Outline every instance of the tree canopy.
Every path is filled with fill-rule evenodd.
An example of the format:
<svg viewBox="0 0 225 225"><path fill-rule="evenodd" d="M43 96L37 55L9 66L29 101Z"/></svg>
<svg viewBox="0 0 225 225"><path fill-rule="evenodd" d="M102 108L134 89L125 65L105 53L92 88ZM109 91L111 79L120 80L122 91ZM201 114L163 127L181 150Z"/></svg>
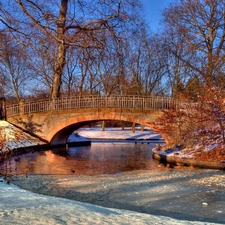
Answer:
<svg viewBox="0 0 225 225"><path fill-rule="evenodd" d="M18 101L26 95L47 96L53 99L63 95L79 95L90 94L113 95L119 94L134 95L165 95L179 98L180 93L195 100L200 88L210 88L215 86L222 90L224 89L224 78L225 52L224 48L225 30L224 16L225 12L225 2L218 0L184 0L174 1L163 12L163 18L160 31L153 33L144 19L141 1L117 0L11 0L1 2L0 7L0 56L1 80L0 91L1 95L14 96Z"/></svg>

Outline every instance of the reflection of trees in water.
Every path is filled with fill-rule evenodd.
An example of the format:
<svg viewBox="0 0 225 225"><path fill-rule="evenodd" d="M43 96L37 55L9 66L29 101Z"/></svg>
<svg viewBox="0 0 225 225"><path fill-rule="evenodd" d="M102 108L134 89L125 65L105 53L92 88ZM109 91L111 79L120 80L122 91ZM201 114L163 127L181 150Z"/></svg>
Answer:
<svg viewBox="0 0 225 225"><path fill-rule="evenodd" d="M14 168L17 168L18 173L35 174L85 174L89 175L94 174L115 173L125 171L135 170L142 169L148 169L155 168L156 164L152 159L151 154L151 150L153 145L142 144L116 143L100 143L96 144L89 146L71 147L67 149L65 148L60 148L52 150L30 153L21 156L19 161L14 160Z"/></svg>

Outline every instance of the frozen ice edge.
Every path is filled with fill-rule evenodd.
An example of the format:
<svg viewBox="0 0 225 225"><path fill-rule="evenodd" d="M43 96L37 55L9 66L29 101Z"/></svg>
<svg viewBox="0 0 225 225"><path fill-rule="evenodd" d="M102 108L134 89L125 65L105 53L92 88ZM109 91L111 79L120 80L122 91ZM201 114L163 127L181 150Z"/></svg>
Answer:
<svg viewBox="0 0 225 225"><path fill-rule="evenodd" d="M191 221L179 220L163 216L157 216L129 211L102 207L87 203L84 203L66 199L38 194L24 190L12 184L8 185L2 180L0 180L0 220L2 225L11 224L31 224L35 225L46 224L50 225L61 224L136 224L140 225L149 224L162 224L177 225L179 224L202 225L207 223L196 221ZM212 224L219 224L217 223L209 223Z"/></svg>

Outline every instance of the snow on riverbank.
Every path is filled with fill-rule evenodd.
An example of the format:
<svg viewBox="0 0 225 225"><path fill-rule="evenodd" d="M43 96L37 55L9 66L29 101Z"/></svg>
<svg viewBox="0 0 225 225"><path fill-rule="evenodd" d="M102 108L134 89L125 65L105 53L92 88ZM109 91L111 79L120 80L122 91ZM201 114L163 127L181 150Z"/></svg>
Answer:
<svg viewBox="0 0 225 225"><path fill-rule="evenodd" d="M149 129L145 129L144 131L139 131L141 130L137 127L134 133L131 130L131 128L126 128L123 131L120 127L116 128L105 128L105 131L101 131L101 128L97 127L95 128L82 128L75 132L70 136L68 141L70 142L80 140L93 139L97 139L120 140L143 140L162 139L162 137L157 133Z"/></svg>
<svg viewBox="0 0 225 225"><path fill-rule="evenodd" d="M124 210L106 208L86 203L83 203L61 198L46 196L23 190L14 185L8 185L0 179L0 220L2 225L15 224L24 224L43 225L68 224L66 225L75 224L108 224L117 224L115 225L124 224L135 224L139 225L150 224L159 224L178 225L185 224L192 225L190 224L200 225L207 224L203 222L178 220L172 218L161 216L156 216Z"/></svg>
<svg viewBox="0 0 225 225"><path fill-rule="evenodd" d="M45 143L39 140L40 139L35 138L19 129L6 121L0 120L0 151L4 152L5 151L9 151L7 150L23 147L27 147L42 144L44 144Z"/></svg>

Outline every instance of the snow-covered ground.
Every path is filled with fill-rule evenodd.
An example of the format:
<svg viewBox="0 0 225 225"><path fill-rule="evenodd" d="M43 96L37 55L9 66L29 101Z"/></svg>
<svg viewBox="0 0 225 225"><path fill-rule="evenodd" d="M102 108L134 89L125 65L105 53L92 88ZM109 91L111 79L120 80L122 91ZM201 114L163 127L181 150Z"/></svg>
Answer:
<svg viewBox="0 0 225 225"><path fill-rule="evenodd" d="M6 121L0 120L0 151L4 152L5 151L16 148L31 146L42 144L44 144L45 143L39 140L40 139L35 138L30 135L26 133L25 133L16 127Z"/></svg>
<svg viewBox="0 0 225 225"><path fill-rule="evenodd" d="M151 215L129 211L102 207L86 203L83 203L61 198L46 196L30 192L19 188L13 184L9 185L1 180L0 185L0 225L19 224L47 225L76 224L124 224L135 224L139 225L143 224L159 224L178 225L185 224L192 225L215 224L213 223L208 223L193 221L178 220L168 217Z"/></svg>
<svg viewBox="0 0 225 225"><path fill-rule="evenodd" d="M68 141L71 142L79 140L93 139L98 140L104 139L111 140L146 140L161 139L162 141L162 137L157 133L151 130L146 128L144 131L140 131L140 129L136 128L135 132L132 132L130 127L129 129L128 127L123 130L120 128L105 128L105 131L101 131L101 128L97 127L93 128L82 128L75 132L69 137Z"/></svg>

